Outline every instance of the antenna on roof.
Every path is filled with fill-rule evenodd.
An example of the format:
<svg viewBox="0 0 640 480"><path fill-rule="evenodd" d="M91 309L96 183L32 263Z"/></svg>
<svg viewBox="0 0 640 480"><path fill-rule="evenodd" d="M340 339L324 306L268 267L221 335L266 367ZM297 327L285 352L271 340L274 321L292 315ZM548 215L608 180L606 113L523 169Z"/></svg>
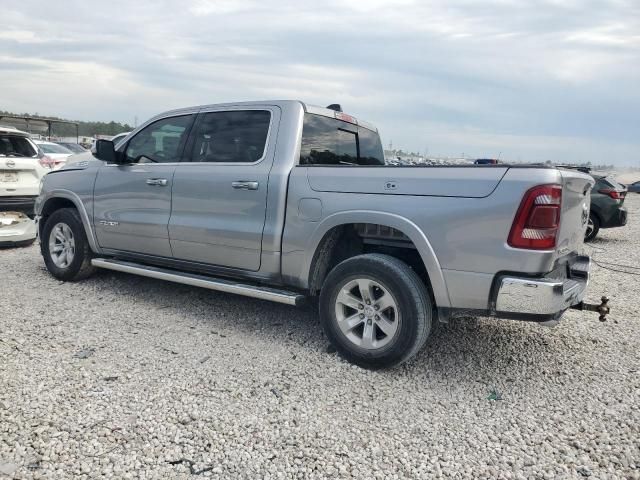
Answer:
<svg viewBox="0 0 640 480"><path fill-rule="evenodd" d="M331 104L326 107L326 108L332 110L339 112L341 112L343 111L340 104Z"/></svg>

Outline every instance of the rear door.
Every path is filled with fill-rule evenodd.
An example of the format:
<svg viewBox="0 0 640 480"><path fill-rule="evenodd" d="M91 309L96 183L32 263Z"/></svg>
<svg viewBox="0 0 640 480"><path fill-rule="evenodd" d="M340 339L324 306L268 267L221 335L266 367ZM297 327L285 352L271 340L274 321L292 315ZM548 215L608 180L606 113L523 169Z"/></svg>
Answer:
<svg viewBox="0 0 640 480"><path fill-rule="evenodd" d="M122 153L126 162L122 164L105 164L98 172L94 189L94 218L96 235L101 248L158 256L172 257L168 234L168 225L171 209L171 192L175 170L180 161L189 131L195 116L187 114L160 119L148 125L129 140Z"/></svg>
<svg viewBox="0 0 640 480"><path fill-rule="evenodd" d="M169 234L174 258L212 265L255 271L259 270L262 240L267 204L267 185L275 153L276 136L280 118L280 109L274 106L262 107L207 110L201 112L193 130L186 155L190 160L179 165L174 175L172 210L169 225Z"/></svg>

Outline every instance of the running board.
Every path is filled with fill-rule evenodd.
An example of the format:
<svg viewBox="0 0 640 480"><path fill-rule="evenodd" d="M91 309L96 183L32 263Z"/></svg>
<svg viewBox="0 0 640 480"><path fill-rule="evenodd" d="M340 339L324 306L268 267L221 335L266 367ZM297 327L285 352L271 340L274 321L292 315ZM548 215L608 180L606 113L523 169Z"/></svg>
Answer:
<svg viewBox="0 0 640 480"><path fill-rule="evenodd" d="M182 272L112 259L94 258L91 262L93 266L158 279L235 294L296 306L300 305L306 297L298 293L266 287L239 283L229 280Z"/></svg>

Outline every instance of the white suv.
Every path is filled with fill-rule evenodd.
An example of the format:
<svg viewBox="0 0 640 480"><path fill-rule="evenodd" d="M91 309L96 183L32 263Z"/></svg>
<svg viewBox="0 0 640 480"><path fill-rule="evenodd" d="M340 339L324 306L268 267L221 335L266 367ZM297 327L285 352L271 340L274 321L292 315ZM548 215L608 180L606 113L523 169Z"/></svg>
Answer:
<svg viewBox="0 0 640 480"><path fill-rule="evenodd" d="M31 243L35 237L35 227L32 220L34 203L39 191L41 178L55 166L54 161L43 153L29 137L28 133L9 127L0 126L0 246L24 243Z"/></svg>

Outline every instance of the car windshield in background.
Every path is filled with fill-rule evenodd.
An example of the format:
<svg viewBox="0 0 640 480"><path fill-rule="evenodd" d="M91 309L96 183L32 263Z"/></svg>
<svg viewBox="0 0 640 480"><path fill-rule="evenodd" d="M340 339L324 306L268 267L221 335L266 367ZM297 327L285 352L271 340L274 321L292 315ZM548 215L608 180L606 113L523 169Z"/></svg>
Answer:
<svg viewBox="0 0 640 480"><path fill-rule="evenodd" d="M0 135L0 156L5 157L33 157L37 156L37 152L27 138L21 136L9 135Z"/></svg>
<svg viewBox="0 0 640 480"><path fill-rule="evenodd" d="M339 120L313 114L305 114L302 138L300 161L300 165L385 165L383 149L378 134L366 128Z"/></svg>
<svg viewBox="0 0 640 480"><path fill-rule="evenodd" d="M82 153L86 151L83 147L77 144L71 143L66 143L58 142L58 146L59 145L69 150L74 153Z"/></svg>
<svg viewBox="0 0 640 480"><path fill-rule="evenodd" d="M605 188L611 188L617 190L625 190L626 187L619 183L612 177L596 177L596 183L594 186L594 190Z"/></svg>
<svg viewBox="0 0 640 480"><path fill-rule="evenodd" d="M618 190L622 190L626 189L626 187L618 182L612 177L606 177L604 180L612 187Z"/></svg>
<svg viewBox="0 0 640 480"><path fill-rule="evenodd" d="M44 153L53 154L72 154L72 151L60 145L54 144L42 143L37 144Z"/></svg>

